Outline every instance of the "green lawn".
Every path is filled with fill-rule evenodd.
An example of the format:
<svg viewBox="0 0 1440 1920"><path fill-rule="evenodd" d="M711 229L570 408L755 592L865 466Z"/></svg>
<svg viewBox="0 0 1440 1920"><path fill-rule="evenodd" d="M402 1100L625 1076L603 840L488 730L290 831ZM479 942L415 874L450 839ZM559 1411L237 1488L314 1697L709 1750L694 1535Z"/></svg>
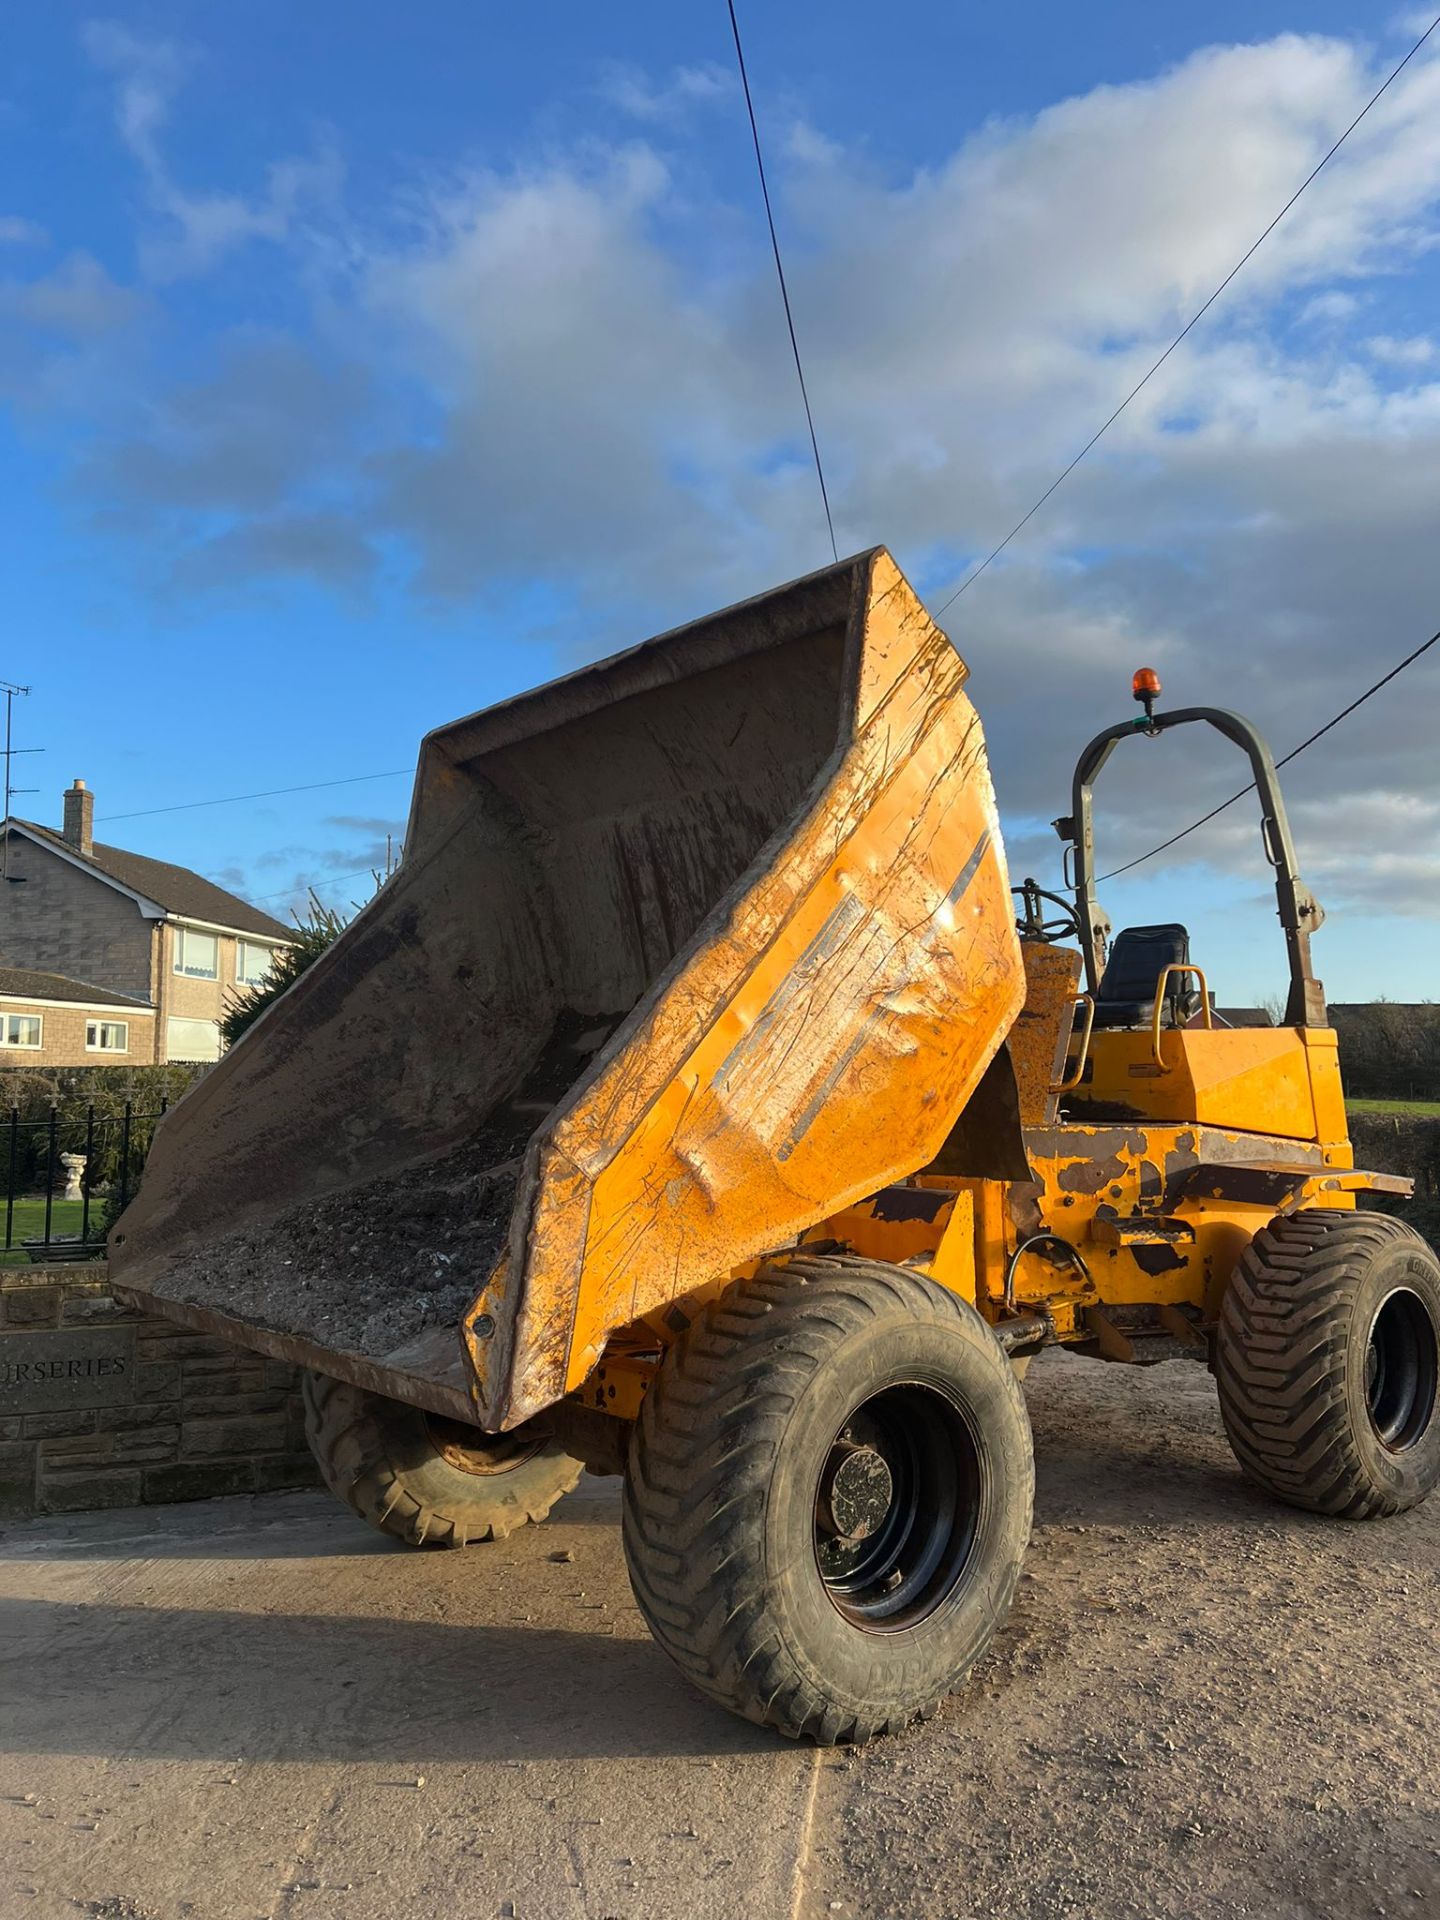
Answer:
<svg viewBox="0 0 1440 1920"><path fill-rule="evenodd" d="M1440 1101L1432 1100L1348 1099L1346 1105L1352 1111L1366 1113L1390 1113L1414 1116L1440 1117Z"/></svg>
<svg viewBox="0 0 1440 1920"><path fill-rule="evenodd" d="M11 1249L3 1252L5 1209L0 1202L0 1264L28 1264L28 1257L21 1244L24 1239L43 1237L45 1228L45 1202L43 1197L16 1198L11 1221ZM77 1236L81 1231L83 1207L81 1202L56 1199L51 1208L51 1238ZM95 1199L90 1208L90 1222L92 1233L97 1229L104 1205L103 1199Z"/></svg>

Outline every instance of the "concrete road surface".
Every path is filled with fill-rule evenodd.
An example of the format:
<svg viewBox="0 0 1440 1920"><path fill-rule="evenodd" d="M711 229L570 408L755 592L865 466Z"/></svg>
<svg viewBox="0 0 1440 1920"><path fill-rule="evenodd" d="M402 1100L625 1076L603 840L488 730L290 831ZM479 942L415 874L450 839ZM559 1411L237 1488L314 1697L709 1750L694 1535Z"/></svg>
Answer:
<svg viewBox="0 0 1440 1920"><path fill-rule="evenodd" d="M1121 1370L1056 1354L1031 1371L1040 1488L1036 1535L1020 1600L993 1653L936 1722L856 1755L795 1749L730 1719L695 1696L647 1639L623 1576L615 1482L589 1482L545 1524L494 1547L425 1555L389 1546L320 1494L26 1523L0 1541L0 1915L121 1920L607 1920L1083 1915L1105 1920L1245 1914L1288 1920L1440 1915L1440 1508L1370 1527L1331 1525L1269 1506L1239 1479L1223 1446L1209 1377L1192 1364Z"/></svg>

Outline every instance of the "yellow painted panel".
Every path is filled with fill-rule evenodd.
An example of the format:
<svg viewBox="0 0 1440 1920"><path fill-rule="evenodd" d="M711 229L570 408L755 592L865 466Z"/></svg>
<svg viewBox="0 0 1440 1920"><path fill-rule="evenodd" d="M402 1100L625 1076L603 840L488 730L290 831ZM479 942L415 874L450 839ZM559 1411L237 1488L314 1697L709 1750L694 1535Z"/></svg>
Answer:
<svg viewBox="0 0 1440 1920"><path fill-rule="evenodd" d="M1089 1102L1103 1107L1108 1118L1120 1118L1126 1109L1138 1120L1199 1123L1311 1141L1318 1137L1309 1050L1300 1030L1289 1028L1165 1030L1161 1035L1161 1065L1156 1063L1149 1031L1097 1031L1091 1043L1092 1072L1065 1105L1082 1118Z"/></svg>
<svg viewBox="0 0 1440 1920"><path fill-rule="evenodd" d="M1348 1139L1348 1123L1338 1057L1338 1037L1333 1029L1301 1029L1301 1037L1306 1051L1318 1136L1321 1141L1345 1149L1329 1156L1331 1164L1348 1167L1354 1163Z"/></svg>
<svg viewBox="0 0 1440 1920"><path fill-rule="evenodd" d="M932 1278L951 1291L976 1302L978 1290L975 1241L975 1195L973 1187L963 1186L956 1191L948 1218L943 1221L943 1234L929 1269Z"/></svg>

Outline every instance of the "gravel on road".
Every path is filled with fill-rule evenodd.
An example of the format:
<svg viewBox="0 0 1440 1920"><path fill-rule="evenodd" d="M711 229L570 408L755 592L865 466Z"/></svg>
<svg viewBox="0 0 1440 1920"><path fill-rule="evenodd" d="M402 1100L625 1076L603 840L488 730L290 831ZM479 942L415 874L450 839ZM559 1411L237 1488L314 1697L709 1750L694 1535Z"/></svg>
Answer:
<svg viewBox="0 0 1440 1920"><path fill-rule="evenodd" d="M415 1553L386 1542L322 1495L306 1494L24 1522L0 1542L0 1917L57 1920L88 1914L163 1920L491 1920L1181 1920L1435 1920L1440 1902L1440 1503L1380 1524L1331 1523L1274 1506L1241 1478L1225 1446L1210 1376L1191 1361L1136 1370L1052 1353L1027 1378L1039 1464L1035 1537L1015 1609L967 1687L929 1724L859 1752L798 1749L728 1717L695 1694L646 1636L623 1573L615 1482L584 1481L545 1525L458 1553Z"/></svg>
<svg viewBox="0 0 1440 1920"><path fill-rule="evenodd" d="M1393 1520L1355 1524L1312 1516L1276 1504L1240 1476L1222 1433L1211 1375L1191 1360L1130 1368L1053 1352L1032 1365L1025 1387L1037 1444L1037 1510L1032 1545L1011 1617L968 1687L935 1722L823 1768L816 1822L834 1841L814 1855L813 1912L882 1917L1126 1920L1372 1920L1440 1917L1440 1500Z"/></svg>

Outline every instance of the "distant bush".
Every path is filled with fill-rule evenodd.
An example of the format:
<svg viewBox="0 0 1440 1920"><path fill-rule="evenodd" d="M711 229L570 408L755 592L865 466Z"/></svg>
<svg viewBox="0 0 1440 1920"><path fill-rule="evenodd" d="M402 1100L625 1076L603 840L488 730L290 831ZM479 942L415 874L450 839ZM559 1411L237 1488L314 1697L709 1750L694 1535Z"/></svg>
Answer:
<svg viewBox="0 0 1440 1920"><path fill-rule="evenodd" d="M1378 1209L1403 1219L1428 1241L1435 1252L1440 1253L1440 1203L1432 1199L1401 1200L1387 1195Z"/></svg>
<svg viewBox="0 0 1440 1920"><path fill-rule="evenodd" d="M1404 1219L1440 1250L1440 1118L1379 1112L1366 1112L1350 1115L1349 1129L1357 1166L1371 1170L1402 1175L1415 1182L1412 1198L1389 1195L1362 1196L1360 1204Z"/></svg>
<svg viewBox="0 0 1440 1920"><path fill-rule="evenodd" d="M1440 1003L1403 1003L1381 1000L1370 1003L1331 1005L1330 1014L1339 1038L1340 1062L1346 1093L1353 1098L1411 1100L1440 1099Z"/></svg>

